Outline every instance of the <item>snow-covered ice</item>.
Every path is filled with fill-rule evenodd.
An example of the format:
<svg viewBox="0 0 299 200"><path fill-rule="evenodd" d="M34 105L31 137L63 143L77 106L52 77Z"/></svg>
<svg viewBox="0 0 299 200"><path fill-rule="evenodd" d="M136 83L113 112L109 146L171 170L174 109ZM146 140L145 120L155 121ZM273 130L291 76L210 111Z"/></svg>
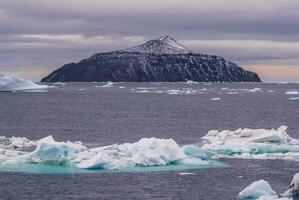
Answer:
<svg viewBox="0 0 299 200"><path fill-rule="evenodd" d="M39 85L29 80L23 78L17 75L11 74L1 74L0 72L0 91L10 91L29 90L42 90L50 88L46 85Z"/></svg>
<svg viewBox="0 0 299 200"><path fill-rule="evenodd" d="M240 197L245 198L256 198L256 199L262 196L271 196L276 195L276 193L271 187L267 181L263 180L259 180L252 183L247 187L240 192L239 195Z"/></svg>

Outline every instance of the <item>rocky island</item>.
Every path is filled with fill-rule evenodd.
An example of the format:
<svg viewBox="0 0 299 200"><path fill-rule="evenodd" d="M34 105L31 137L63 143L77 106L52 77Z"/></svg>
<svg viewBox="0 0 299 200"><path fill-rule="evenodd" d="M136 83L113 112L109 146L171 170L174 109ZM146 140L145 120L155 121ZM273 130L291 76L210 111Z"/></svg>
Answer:
<svg viewBox="0 0 299 200"><path fill-rule="evenodd" d="M135 47L117 51L96 54L77 63L69 63L54 71L40 81L45 82L103 82L107 81L120 82L179 82L188 80L200 82L261 82L259 77L255 72L246 71L232 62L227 61L223 58L218 56L205 55L196 53L181 45L174 39L169 36L163 36L149 41L144 44Z"/></svg>

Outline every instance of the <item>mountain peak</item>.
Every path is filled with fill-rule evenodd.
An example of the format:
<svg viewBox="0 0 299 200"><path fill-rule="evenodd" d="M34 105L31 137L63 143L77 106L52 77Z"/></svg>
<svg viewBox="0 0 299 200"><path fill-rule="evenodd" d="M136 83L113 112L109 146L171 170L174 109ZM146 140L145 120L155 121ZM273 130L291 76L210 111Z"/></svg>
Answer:
<svg viewBox="0 0 299 200"><path fill-rule="evenodd" d="M170 36L166 35L160 37L156 40L159 40L165 42L171 41L176 42L176 40Z"/></svg>
<svg viewBox="0 0 299 200"><path fill-rule="evenodd" d="M151 40L141 45L131 48L123 50L123 51L130 52L148 53L161 54L186 54L191 53L193 52L180 44L173 38L167 35L165 35L153 40Z"/></svg>

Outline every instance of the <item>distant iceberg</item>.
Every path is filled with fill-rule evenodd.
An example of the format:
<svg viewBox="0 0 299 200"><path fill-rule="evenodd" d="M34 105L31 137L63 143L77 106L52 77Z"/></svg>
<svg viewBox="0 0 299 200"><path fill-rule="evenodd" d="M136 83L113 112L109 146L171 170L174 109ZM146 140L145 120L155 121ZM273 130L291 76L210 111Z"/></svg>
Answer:
<svg viewBox="0 0 299 200"><path fill-rule="evenodd" d="M46 85L39 85L29 80L23 78L19 76L12 74L7 74L5 75L0 73L0 91L10 91L29 90L39 90L48 89L48 86Z"/></svg>

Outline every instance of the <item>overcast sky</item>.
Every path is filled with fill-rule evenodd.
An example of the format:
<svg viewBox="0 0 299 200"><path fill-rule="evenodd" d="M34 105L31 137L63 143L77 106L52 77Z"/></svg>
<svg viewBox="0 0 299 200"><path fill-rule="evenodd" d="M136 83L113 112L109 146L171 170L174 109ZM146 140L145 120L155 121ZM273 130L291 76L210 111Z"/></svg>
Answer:
<svg viewBox="0 0 299 200"><path fill-rule="evenodd" d="M156 38L162 35L170 35L176 39L182 44L195 52L218 55L236 63L242 67L258 72L264 81L299 81L299 0L293 0L160 0L0 0L0 72L16 73L33 80L39 80L53 70L69 62L76 62L95 53L127 48L140 44L150 39Z"/></svg>

